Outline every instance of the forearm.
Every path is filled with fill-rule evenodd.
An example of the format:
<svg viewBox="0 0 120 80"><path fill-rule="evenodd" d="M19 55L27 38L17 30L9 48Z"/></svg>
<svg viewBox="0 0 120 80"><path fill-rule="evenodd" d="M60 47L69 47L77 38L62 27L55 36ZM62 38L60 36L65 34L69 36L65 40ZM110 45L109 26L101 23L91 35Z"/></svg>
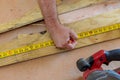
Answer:
<svg viewBox="0 0 120 80"><path fill-rule="evenodd" d="M61 25L58 18L57 13L56 4L56 0L38 0L42 13L43 14L47 29L51 36L51 37L53 40L56 46L56 47L61 48L73 49L76 44L77 35L74 33L75 32L66 27L63 26L65 25ZM72 41L70 39L72 38L73 43L68 43L68 41Z"/></svg>
<svg viewBox="0 0 120 80"><path fill-rule="evenodd" d="M55 25L61 24L60 23L57 15L56 4L56 0L38 0L40 7L42 11L42 13L44 17L46 25L48 28L52 28L52 29L58 26Z"/></svg>

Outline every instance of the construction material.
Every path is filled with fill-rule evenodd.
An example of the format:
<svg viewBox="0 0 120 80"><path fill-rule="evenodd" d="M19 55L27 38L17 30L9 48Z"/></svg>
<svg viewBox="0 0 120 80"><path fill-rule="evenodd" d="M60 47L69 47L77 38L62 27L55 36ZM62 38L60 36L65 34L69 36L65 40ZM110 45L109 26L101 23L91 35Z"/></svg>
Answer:
<svg viewBox="0 0 120 80"><path fill-rule="evenodd" d="M0 7L1 12L0 19L0 33L14 29L20 27L24 25L29 24L36 21L43 19L40 9L38 5L37 0L18 0L10 2L12 1L10 0L1 0ZM107 0L57 0L58 2L58 12L59 14L71 11L77 9L94 4L106 1Z"/></svg>
<svg viewBox="0 0 120 80"><path fill-rule="evenodd" d="M71 23L72 24L64 24L75 31L77 33L89 31L94 29L99 28L102 26L106 26L118 23L120 23L120 18L119 13L120 15L120 9L118 9L111 12L108 12L97 16L95 17L90 18L83 20ZM7 42L0 45L0 51L2 52L6 51L20 47L24 46L38 43L51 40L49 34L47 33L40 34L42 33L37 33L35 34L23 34L22 36L22 34L12 40ZM9 57L8 57L1 59L0 60L0 66L6 65L14 63L23 61L44 56L57 53L65 51L66 50L62 50L58 49L54 46L50 46L50 47L43 48L36 50L21 54ZM112 31L101 34L78 40L78 45L75 47L78 48L92 44L94 44L100 42L109 40L117 38L120 38L120 30L116 30Z"/></svg>
<svg viewBox="0 0 120 80"><path fill-rule="evenodd" d="M35 50L44 48L52 46L55 46L53 41L51 40L49 41L43 42L29 45L16 48L16 49L9 50L4 52L0 52L0 60L2 58L11 57L12 56L21 54L27 52ZM100 34L102 34L106 32L109 32L115 30L119 30L120 28L120 24L114 24L112 25L106 26L94 29L89 31L78 33L78 39L86 38Z"/></svg>

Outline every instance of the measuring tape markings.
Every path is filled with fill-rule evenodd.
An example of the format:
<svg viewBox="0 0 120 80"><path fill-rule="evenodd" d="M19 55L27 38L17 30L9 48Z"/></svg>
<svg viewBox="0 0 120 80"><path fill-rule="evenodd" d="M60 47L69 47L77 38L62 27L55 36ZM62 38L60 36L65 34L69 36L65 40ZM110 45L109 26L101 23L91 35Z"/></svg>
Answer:
<svg viewBox="0 0 120 80"><path fill-rule="evenodd" d="M51 39L50 41L42 42L43 43L33 44L29 45L14 49L3 52L0 52L0 59L3 58L11 56L16 55L27 52L38 49L43 48L50 46L53 46L54 44L54 43ZM88 37L99 34L104 33L106 32L115 30L120 29L120 22L119 24L115 24L110 26L106 26L94 29L89 31L83 32L78 34L78 39L79 39L83 38Z"/></svg>
<svg viewBox="0 0 120 80"><path fill-rule="evenodd" d="M10 50L4 52L0 52L0 59L3 58L15 55L27 52L38 49L50 46L53 46L54 45L53 41L49 41L40 43L36 44L33 44L25 46L18 48Z"/></svg>
<svg viewBox="0 0 120 80"><path fill-rule="evenodd" d="M104 33L106 32L115 30L120 29L120 24L114 24L114 25L102 27L98 28L85 32L79 33L78 36L79 39L83 38L88 37L99 34Z"/></svg>

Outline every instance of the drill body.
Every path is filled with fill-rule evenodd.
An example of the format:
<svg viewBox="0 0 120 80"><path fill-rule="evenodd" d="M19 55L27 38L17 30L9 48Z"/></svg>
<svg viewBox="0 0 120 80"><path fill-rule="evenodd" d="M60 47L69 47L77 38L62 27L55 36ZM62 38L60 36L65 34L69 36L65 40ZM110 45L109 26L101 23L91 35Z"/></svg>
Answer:
<svg viewBox="0 0 120 80"><path fill-rule="evenodd" d="M102 64L110 65L108 64L112 61L120 61L120 49L116 49L116 50L107 51L101 50L91 56L86 59L84 59L82 58L77 61L77 66L80 71L84 72L83 74L84 80L120 80L120 71L116 72L111 70L103 70L102 66L101 68Z"/></svg>

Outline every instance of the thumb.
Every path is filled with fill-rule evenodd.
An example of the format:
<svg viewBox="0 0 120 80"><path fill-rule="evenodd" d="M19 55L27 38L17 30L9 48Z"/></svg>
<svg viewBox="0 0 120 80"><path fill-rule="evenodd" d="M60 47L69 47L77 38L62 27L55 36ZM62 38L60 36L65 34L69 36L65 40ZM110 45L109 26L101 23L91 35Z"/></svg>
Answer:
<svg viewBox="0 0 120 80"><path fill-rule="evenodd" d="M78 38L77 34L73 31L72 32L71 30L70 35L74 40L77 40Z"/></svg>

